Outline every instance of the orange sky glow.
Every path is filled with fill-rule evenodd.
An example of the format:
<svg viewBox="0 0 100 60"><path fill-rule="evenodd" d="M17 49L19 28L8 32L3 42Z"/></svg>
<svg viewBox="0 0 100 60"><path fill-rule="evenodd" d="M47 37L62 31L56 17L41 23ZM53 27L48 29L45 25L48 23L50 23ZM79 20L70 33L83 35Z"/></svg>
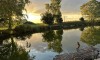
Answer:
<svg viewBox="0 0 100 60"><path fill-rule="evenodd" d="M48 1L47 0L45 1L45 0L43 0L43 2L41 1L40 3L39 1L34 1L34 0L31 0L31 3L27 5L25 8L26 8L27 12L26 14L27 14L28 17L27 19L28 21L31 21L35 23L41 23L41 20L40 19L41 19L41 16L40 16L43 12L45 12L45 3L50 3L50 1L49 0ZM66 1L66 0L62 1L62 8L61 7L62 17L64 21L70 21L70 20L79 20L80 17L81 17L80 8L78 8L78 10L77 9L75 11L70 11L70 10L65 9L65 6L64 6L65 2L64 1ZM67 2L66 3L67 3ZM67 5L66 5L67 6ZM67 7L66 8L67 8ZM75 9L75 8L74 8ZM73 9L72 10L73 10Z"/></svg>

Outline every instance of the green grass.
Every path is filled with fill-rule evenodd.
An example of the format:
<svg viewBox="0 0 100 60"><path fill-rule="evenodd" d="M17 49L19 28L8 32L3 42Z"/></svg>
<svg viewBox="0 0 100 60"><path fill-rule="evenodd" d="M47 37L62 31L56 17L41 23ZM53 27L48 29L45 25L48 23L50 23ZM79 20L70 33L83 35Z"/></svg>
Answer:
<svg viewBox="0 0 100 60"><path fill-rule="evenodd" d="M5 30L9 28L6 27L0 27L0 30Z"/></svg>

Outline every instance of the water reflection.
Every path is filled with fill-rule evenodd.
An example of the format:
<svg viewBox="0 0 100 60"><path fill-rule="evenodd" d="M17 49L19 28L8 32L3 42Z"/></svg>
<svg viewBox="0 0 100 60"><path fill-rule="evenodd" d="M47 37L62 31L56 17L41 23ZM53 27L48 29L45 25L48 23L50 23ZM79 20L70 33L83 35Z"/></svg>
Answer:
<svg viewBox="0 0 100 60"><path fill-rule="evenodd" d="M89 45L93 45L94 46L98 44L100 44L100 27L89 27L87 28L82 32L81 37L81 41Z"/></svg>
<svg viewBox="0 0 100 60"><path fill-rule="evenodd" d="M61 40L62 42L63 29L58 29L60 30L57 30L53 31L55 30L50 30L45 32L42 34L43 40L43 42L47 42L48 44L48 49L53 49L55 52L60 53L64 50L62 50L62 45Z"/></svg>
<svg viewBox="0 0 100 60"><path fill-rule="evenodd" d="M29 52L26 52L25 48L21 47L22 46L18 46L18 45L14 40L12 35L10 38L2 41L3 42L0 41L1 42L0 47L0 60L29 60L30 58L29 54L27 53Z"/></svg>
<svg viewBox="0 0 100 60"><path fill-rule="evenodd" d="M20 34L16 35L15 34L15 38L21 40L26 40L27 38L30 39L32 35L33 34L27 33L23 34L18 35Z"/></svg>
<svg viewBox="0 0 100 60"><path fill-rule="evenodd" d="M80 28L78 29L81 31L83 31L85 27L83 26Z"/></svg>
<svg viewBox="0 0 100 60"><path fill-rule="evenodd" d="M20 58L20 59L24 59L23 58L25 59L23 60L28 59L29 55L33 57L34 56L35 56L35 60L52 60L55 56L56 55L63 53L69 53L76 52L76 48L79 49L81 49L88 46L88 45L92 45L94 46L98 44L100 44L99 40L100 38L99 39L100 31L100 27L89 27L85 28L84 29L82 28L80 32L78 29L66 30L61 29L57 30L51 30L40 33L32 34L25 34L24 36L24 34L13 36L15 37L11 36L9 39L5 39L5 40L2 38L0 38L0 59L2 56L2 60L6 60L10 59L11 60L11 59L15 60L16 59L18 60L18 58L12 56L16 56ZM16 42L16 41L24 45L25 47L25 48L29 48L30 50L30 52L26 52L24 48L20 47L18 45ZM80 39L81 36L81 41ZM20 53L21 51L21 55ZM4 58L5 57L7 58ZM27 58L24 58L25 57Z"/></svg>

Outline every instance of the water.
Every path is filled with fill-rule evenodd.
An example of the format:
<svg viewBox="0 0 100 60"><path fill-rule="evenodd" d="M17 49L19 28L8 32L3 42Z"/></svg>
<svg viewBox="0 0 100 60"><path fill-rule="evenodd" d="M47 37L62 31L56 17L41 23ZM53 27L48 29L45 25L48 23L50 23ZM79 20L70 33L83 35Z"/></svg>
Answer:
<svg viewBox="0 0 100 60"><path fill-rule="evenodd" d="M22 46L26 48L25 49L28 51L29 49L29 53L28 53L31 57L35 56L35 59L32 60L53 60L53 58L57 55L65 53L69 53L76 52L77 44L77 42L79 42L81 46L80 47L80 48L84 48L89 46L93 46L99 49L100 49L100 36L99 38L100 34L100 27L98 26L96 27L88 27L83 29L85 30L81 31L80 30L80 29L65 30L59 29L61 30L52 30L40 33L36 33L31 35L32 36L28 36L28 39L26 36L24 40L20 39L18 39L14 38L14 39L17 43L17 44Z"/></svg>
<svg viewBox="0 0 100 60"><path fill-rule="evenodd" d="M63 48L62 49L63 51L59 53L60 52L55 51L52 49L48 49L48 42L42 42L43 39L42 34L44 33L39 34L41 33L37 34L33 34L31 39L28 40L30 41L32 45L31 48L30 55L32 55L32 54L36 56L35 60L53 60L53 59L55 56L56 55L63 53L67 53L76 51L77 43L77 41L80 41L81 30L80 32L77 28L77 30L67 30L69 31L65 30L64 31L64 32L62 36L62 41L61 42L62 46L57 49ZM80 43L82 43L81 41Z"/></svg>

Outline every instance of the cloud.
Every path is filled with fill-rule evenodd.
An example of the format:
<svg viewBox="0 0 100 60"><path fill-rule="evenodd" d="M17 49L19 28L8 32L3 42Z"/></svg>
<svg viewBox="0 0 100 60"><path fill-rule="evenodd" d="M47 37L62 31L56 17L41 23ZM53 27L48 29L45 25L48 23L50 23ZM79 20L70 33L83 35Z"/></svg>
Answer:
<svg viewBox="0 0 100 60"><path fill-rule="evenodd" d="M62 0L61 7L61 12L64 14L73 14L81 12L80 11L80 6L81 6L88 1L90 0ZM41 14L42 13L45 11L45 5L43 4L50 3L50 0L29 0L32 2L28 5L30 6L27 6L27 10L30 12ZM100 1L100 0L97 0L99 1Z"/></svg>

